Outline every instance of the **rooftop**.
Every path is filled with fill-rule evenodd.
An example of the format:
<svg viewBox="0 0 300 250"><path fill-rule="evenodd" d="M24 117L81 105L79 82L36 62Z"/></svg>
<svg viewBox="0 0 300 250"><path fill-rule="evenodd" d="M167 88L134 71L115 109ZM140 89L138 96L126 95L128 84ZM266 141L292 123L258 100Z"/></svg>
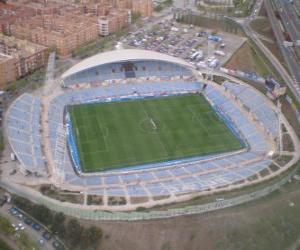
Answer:
<svg viewBox="0 0 300 250"><path fill-rule="evenodd" d="M15 38L11 36L6 36L0 33L0 56L9 56L17 58L26 57L36 53L45 49L47 48L44 46L32 43L28 41Z"/></svg>
<svg viewBox="0 0 300 250"><path fill-rule="evenodd" d="M62 76L63 79L78 72L92 68L98 66L106 64L118 62L146 60L159 61L163 61L181 65L185 67L192 68L191 64L190 64L183 60L179 58L173 57L168 55L153 51L136 49L124 49L120 50L116 50L100 53L86 59L75 65L65 72Z"/></svg>

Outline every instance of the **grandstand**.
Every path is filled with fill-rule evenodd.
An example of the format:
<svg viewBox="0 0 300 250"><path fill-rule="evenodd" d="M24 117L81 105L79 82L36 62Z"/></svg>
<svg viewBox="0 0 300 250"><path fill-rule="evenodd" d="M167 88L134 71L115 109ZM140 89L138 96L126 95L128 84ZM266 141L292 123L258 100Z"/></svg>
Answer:
<svg viewBox="0 0 300 250"><path fill-rule="evenodd" d="M236 128L240 129L235 133L241 133L249 148L230 154L224 154L217 156L206 156L192 159L192 161L181 161L162 163L158 163L145 166L137 166L113 172L97 173L90 175L83 174L79 177L73 170L72 165L72 161L66 154L64 169L65 176L63 182L76 186L90 186L92 195L93 193L111 195L114 193L121 197L129 192L132 196L142 196L149 192L153 196L168 195L178 195L195 191L200 191L223 187L240 181L254 175L259 172L270 164L271 160L264 158L269 149L264 134L257 130L255 126L251 124L242 112L229 99L225 97L217 90L210 86L206 90L205 95L215 108L221 109ZM180 82L178 83L156 83L138 84L132 85L133 89L138 89L140 94L144 88L158 95L161 91L173 91L177 92L184 91L195 91L201 89L201 83ZM56 98L66 101L65 103L55 102L55 107L59 103L60 108L67 104L68 100L73 100L77 105L79 101L86 102L84 96L88 96L93 100L95 95L99 97L101 92L108 93L106 92L114 93L114 89L120 91L119 86L111 86L103 88L109 91L105 91L101 88L88 89L70 94L64 94ZM128 96L131 90L127 88L122 88L123 92L118 92L122 95ZM63 108L61 108L61 122L63 118ZM51 114L59 115L50 111ZM137 189L137 193L132 191ZM53 151L55 148L53 142Z"/></svg>
<svg viewBox="0 0 300 250"><path fill-rule="evenodd" d="M18 159L21 163L22 168L21 168L24 173L28 172L43 175L47 173L41 150L41 145L39 129L40 125L40 118L41 106L39 98L36 98L28 94L22 94L10 107L7 116L7 131L10 144L14 151Z"/></svg>
<svg viewBox="0 0 300 250"><path fill-rule="evenodd" d="M100 196L103 200L105 209L110 209L108 202L110 197L122 197L125 201L124 208L120 205L121 209L133 209L139 206L150 206L190 199L194 196L224 190L229 190L263 180L262 171L266 170L271 173L269 166L275 162L269 152L278 153L278 147L277 143L280 138L280 120L276 107L261 94L249 86L230 82L226 82L222 85L200 78L191 65L179 59L155 52L138 50L117 50L96 55L83 61L66 71L60 78L64 92L52 96L48 108L47 120L48 130L44 139L49 140L54 164L53 179L56 186L66 190L81 192L83 190L86 195ZM121 168L105 169L107 171L85 172L82 168L82 162L75 136L72 131L76 130L68 109L76 105L84 105L94 103L107 103L120 102L126 100L143 100L177 95L179 96L200 93L209 103L212 109L243 146L237 149L198 155L191 157L175 158L147 163L140 162L132 165L128 164ZM22 170L42 175L46 175L50 167L48 159L44 159L41 140L40 123L41 102L40 98L28 94L24 94L14 101L7 112L7 133L10 144L20 163ZM132 203L133 198L143 198L140 203ZM154 118L152 126L160 126ZM203 91L204 81L207 86Z"/></svg>
<svg viewBox="0 0 300 250"><path fill-rule="evenodd" d="M165 55L157 52L144 51L135 49L131 49L129 54L127 50L119 50L107 52L93 56L81 62L65 72L62 76L63 82L63 86L67 87L71 85L89 82L95 82L128 78L146 78L153 77L164 78L176 75L180 77L186 77L191 76L191 71L187 69L191 67L191 66L183 60ZM119 57L118 61L114 60Z"/></svg>

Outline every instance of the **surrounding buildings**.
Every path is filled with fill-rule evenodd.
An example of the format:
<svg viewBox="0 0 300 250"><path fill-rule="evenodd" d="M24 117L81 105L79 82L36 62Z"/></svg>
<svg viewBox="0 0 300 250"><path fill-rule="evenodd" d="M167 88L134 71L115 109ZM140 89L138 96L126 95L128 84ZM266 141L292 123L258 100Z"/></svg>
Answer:
<svg viewBox="0 0 300 250"><path fill-rule="evenodd" d="M16 68L16 62L17 60L11 56L3 54L0 54L0 87L2 90L5 86L6 88L7 83L12 82L17 79L17 71L15 70Z"/></svg>
<svg viewBox="0 0 300 250"><path fill-rule="evenodd" d="M25 20L35 15L35 13L29 8L25 5L26 6L20 6L13 4L8 3L6 4L0 2L0 32L6 35L11 35L10 30L11 25L15 23L18 19L21 19Z"/></svg>
<svg viewBox="0 0 300 250"><path fill-rule="evenodd" d="M21 77L33 72L35 70L42 67L47 63L48 51L46 47L40 45L34 44L25 40L22 40L0 34L0 87L1 89L7 86L8 83L12 82Z"/></svg>
<svg viewBox="0 0 300 250"><path fill-rule="evenodd" d="M68 0L64 1L48 0L9 0L5 3L0 1L0 47L0 88L4 87L7 83L27 74L44 65L47 58L47 48L56 49L57 53L60 57L67 57L71 55L72 51L86 44L95 40L100 36L106 36L115 32L127 26L131 23L131 12L138 12L144 17L152 15L152 0L84 0L78 1Z"/></svg>
<svg viewBox="0 0 300 250"><path fill-rule="evenodd" d="M146 17L151 15L153 9L152 0L118 0L112 1L108 0L82 1L75 3L71 1L59 2L52 0L19 0L17 1L11 1L7 4L0 4L0 21L2 33L49 47L56 48L59 56L64 57L68 57L77 48L97 39L99 35L106 36L119 30L127 26L131 23L131 12L139 12L142 16Z"/></svg>
<svg viewBox="0 0 300 250"><path fill-rule="evenodd" d="M144 17L148 17L152 15L153 9L153 4L152 0L132 0L132 11L134 12L138 12Z"/></svg>
<svg viewBox="0 0 300 250"><path fill-rule="evenodd" d="M102 36L106 36L119 30L124 27L128 26L131 22L131 11L129 10L113 10L106 16L102 16L98 19L99 29L99 34Z"/></svg>
<svg viewBox="0 0 300 250"><path fill-rule="evenodd" d="M35 43L54 48L55 47L58 53L62 57L70 56L72 51L81 46L97 39L99 34L96 18L86 15L79 16L70 14L68 15L61 15L55 14L53 15L38 15L29 19L24 23L20 21L11 26L11 34L20 39L25 39Z"/></svg>

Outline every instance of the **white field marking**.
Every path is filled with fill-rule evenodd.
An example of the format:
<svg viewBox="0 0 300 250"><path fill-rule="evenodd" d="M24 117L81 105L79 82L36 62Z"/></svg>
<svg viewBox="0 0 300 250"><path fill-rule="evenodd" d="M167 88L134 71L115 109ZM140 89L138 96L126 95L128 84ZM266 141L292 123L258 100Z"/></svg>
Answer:
<svg viewBox="0 0 300 250"><path fill-rule="evenodd" d="M157 127L153 119L151 117L150 121L155 130L157 130Z"/></svg>

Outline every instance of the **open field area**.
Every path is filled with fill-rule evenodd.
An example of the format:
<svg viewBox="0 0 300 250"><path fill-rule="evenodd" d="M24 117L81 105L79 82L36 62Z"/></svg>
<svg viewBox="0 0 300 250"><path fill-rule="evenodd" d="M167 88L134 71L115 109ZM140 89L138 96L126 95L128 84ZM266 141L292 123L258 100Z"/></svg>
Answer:
<svg viewBox="0 0 300 250"><path fill-rule="evenodd" d="M299 181L294 181L271 195L257 201L240 206L206 214L201 215L185 216L163 220L135 222L100 222L104 232L104 239L100 247L107 250L118 249L133 249L146 250L150 249L163 250L177 250L188 249L193 250L204 249L256 249L260 250L271 249L279 250L286 249L298 249L300 228L299 206L300 202L300 185ZM85 222L89 224L94 222Z"/></svg>
<svg viewBox="0 0 300 250"><path fill-rule="evenodd" d="M84 172L92 172L101 170L112 169L129 166L197 156L232 151L242 148L240 141L236 138L225 124L217 115L203 96L192 94L190 95L185 95L139 100L93 104L79 105L69 107L73 127L82 167Z"/></svg>
<svg viewBox="0 0 300 250"><path fill-rule="evenodd" d="M226 67L233 69L237 69L248 72L255 72L260 75L264 77L268 77L273 70L269 64L264 59L249 42L247 42L238 50L226 64ZM271 75L275 75L275 77L276 77L275 73ZM247 60L244 59L247 58Z"/></svg>

